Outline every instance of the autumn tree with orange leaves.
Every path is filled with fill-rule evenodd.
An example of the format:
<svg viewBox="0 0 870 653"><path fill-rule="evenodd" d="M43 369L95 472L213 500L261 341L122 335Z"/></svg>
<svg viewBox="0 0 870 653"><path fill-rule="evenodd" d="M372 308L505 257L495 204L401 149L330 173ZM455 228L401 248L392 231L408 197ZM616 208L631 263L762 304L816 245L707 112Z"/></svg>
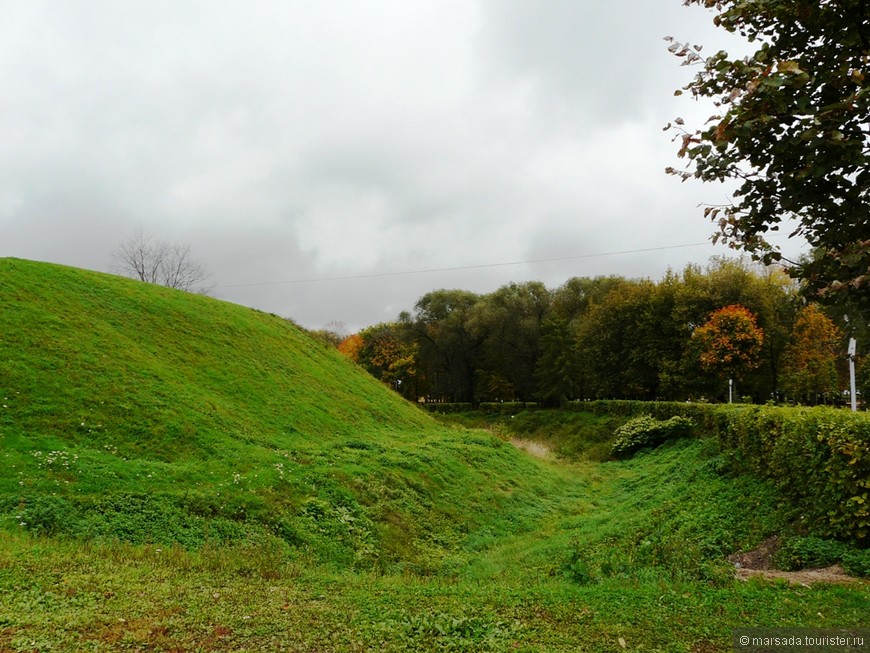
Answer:
<svg viewBox="0 0 870 653"><path fill-rule="evenodd" d="M358 364L375 377L398 391L407 398L416 400L420 385L417 370L417 345L401 335L401 324L382 323L367 328L343 340L338 346L339 351Z"/></svg>
<svg viewBox="0 0 870 653"><path fill-rule="evenodd" d="M764 332L757 324L755 315L743 306L734 304L724 307L712 313L704 325L695 329L692 336L699 349L699 357L702 368L724 379L740 379L745 371L757 368L760 364Z"/></svg>
<svg viewBox="0 0 870 653"><path fill-rule="evenodd" d="M784 353L785 359L783 378L783 388L787 394L793 398L815 404L819 399L825 400L838 390L839 380L837 365L838 353L844 338L843 334L838 327L813 304L809 304L800 311L793 327L790 342Z"/></svg>
<svg viewBox="0 0 870 653"><path fill-rule="evenodd" d="M360 351L364 344L361 336L357 333L346 337L339 343L337 347L339 351L352 361L358 363Z"/></svg>

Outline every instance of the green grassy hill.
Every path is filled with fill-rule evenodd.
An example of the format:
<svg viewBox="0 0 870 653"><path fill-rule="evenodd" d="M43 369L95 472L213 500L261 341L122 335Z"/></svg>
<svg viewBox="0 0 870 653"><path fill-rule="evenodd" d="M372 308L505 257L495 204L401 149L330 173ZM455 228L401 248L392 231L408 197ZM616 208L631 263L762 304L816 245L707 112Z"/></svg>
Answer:
<svg viewBox="0 0 870 653"><path fill-rule="evenodd" d="M286 320L235 305L112 276L51 265L8 259L0 261L0 399L0 439L4 453L0 463L0 507L8 523L34 532L140 543L179 543L189 548L213 540L234 540L259 527L320 559L361 565L428 564L426 551L446 537L458 537L474 527L477 518L514 501L516 478L529 472L529 463L502 442L482 434L445 429L325 345ZM554 480L524 487L529 503Z"/></svg>
<svg viewBox="0 0 870 653"><path fill-rule="evenodd" d="M749 477L728 475L711 440L682 440L624 462L598 462L613 423L587 415L551 441L574 460L536 459L488 431L437 423L287 320L234 305L98 273L14 259L0 259L0 651L231 651L588 651L634 649L676 651L731 651L731 630L743 626L855 626L866 621L867 583L789 587L782 583L736 581L724 555L753 547L793 519L770 486Z"/></svg>

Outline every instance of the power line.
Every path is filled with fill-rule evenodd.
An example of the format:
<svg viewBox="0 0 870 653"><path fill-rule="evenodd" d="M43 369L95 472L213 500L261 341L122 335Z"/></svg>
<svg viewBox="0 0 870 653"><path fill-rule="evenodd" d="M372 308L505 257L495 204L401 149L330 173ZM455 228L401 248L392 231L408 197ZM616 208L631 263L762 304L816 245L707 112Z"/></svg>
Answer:
<svg viewBox="0 0 870 653"><path fill-rule="evenodd" d="M214 288L232 288L298 284L399 276L491 268L574 260L648 252L682 248L694 247L711 244L709 240L701 242L618 251L529 260L448 267L388 272L371 273L341 276L298 279L279 281L219 285Z"/></svg>

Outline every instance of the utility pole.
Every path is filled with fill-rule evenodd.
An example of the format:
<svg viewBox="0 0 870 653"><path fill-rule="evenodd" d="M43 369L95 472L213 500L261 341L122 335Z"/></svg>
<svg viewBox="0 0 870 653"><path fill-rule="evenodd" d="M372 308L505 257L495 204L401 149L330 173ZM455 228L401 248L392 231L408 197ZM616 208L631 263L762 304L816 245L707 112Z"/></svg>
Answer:
<svg viewBox="0 0 870 653"><path fill-rule="evenodd" d="M855 338L850 338L848 348L849 369L850 379L851 403L851 410L856 413L857 410L856 390L855 371L856 347L856 342Z"/></svg>

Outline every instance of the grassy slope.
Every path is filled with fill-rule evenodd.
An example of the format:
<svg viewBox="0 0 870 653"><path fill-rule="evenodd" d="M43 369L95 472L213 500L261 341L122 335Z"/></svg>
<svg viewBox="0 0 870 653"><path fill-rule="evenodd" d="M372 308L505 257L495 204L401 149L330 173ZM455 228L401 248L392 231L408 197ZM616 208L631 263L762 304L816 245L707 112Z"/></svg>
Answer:
<svg viewBox="0 0 870 653"><path fill-rule="evenodd" d="M719 562L726 551L751 545L778 525L776 498L764 485L717 476L714 453L702 442L681 443L625 463L553 464L532 459L484 432L442 427L284 320L213 300L70 268L5 259L0 268L0 650L114 650L149 646L158 650L368 650L597 650L641 642L650 650L730 650L730 629L739 625L859 625L866 614L867 588L796 588L732 582ZM601 447L602 425L589 424L590 446Z"/></svg>
<svg viewBox="0 0 870 653"><path fill-rule="evenodd" d="M445 540L462 538L483 517L516 500L512 488L518 474L529 474L529 463L501 442L481 434L444 429L323 344L285 320L223 302L82 270L9 259L0 262L3 307L0 313L0 436L4 452L0 462L0 500L7 526L57 534L193 546L247 536L250 526L259 526L320 559L363 566L401 564L428 565ZM519 500L529 502L565 481L545 477L525 483Z"/></svg>

